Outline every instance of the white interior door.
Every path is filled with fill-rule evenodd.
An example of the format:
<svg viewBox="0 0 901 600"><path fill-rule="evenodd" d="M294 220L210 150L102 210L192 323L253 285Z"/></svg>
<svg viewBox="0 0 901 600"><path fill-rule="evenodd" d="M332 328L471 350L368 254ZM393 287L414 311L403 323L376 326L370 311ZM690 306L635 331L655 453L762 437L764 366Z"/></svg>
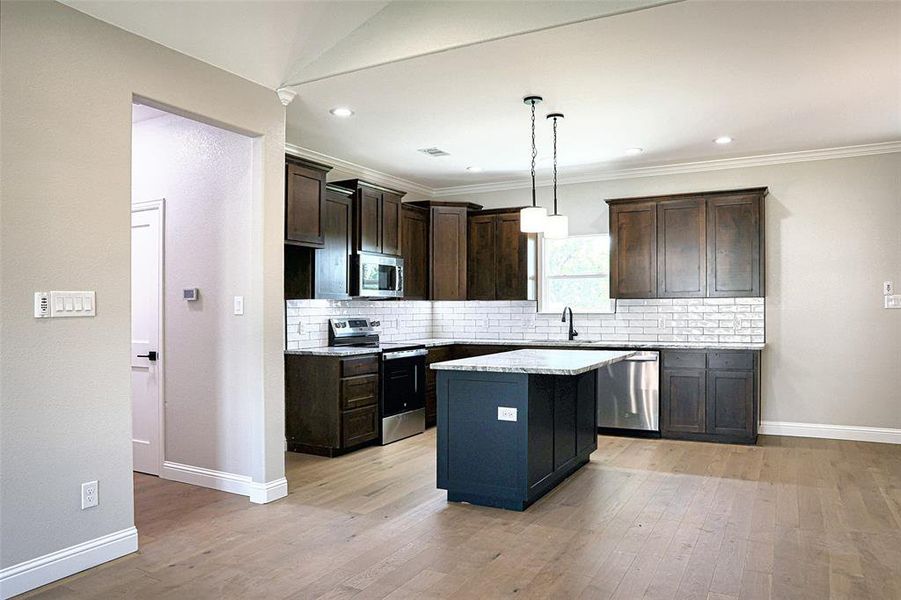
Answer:
<svg viewBox="0 0 901 600"><path fill-rule="evenodd" d="M133 467L135 471L159 475L162 463L162 362L160 354L161 344L162 241L163 212L162 201L134 206L132 210L131 300L132 335L131 340L131 390L133 410Z"/></svg>

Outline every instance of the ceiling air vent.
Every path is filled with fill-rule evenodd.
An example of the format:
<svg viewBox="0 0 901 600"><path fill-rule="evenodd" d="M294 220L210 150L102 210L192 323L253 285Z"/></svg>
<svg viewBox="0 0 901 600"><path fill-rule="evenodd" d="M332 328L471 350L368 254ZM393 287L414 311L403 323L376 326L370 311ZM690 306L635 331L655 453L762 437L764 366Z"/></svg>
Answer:
<svg viewBox="0 0 901 600"><path fill-rule="evenodd" d="M418 149L418 151L433 157L449 156L450 154L436 147L430 147L426 148Z"/></svg>

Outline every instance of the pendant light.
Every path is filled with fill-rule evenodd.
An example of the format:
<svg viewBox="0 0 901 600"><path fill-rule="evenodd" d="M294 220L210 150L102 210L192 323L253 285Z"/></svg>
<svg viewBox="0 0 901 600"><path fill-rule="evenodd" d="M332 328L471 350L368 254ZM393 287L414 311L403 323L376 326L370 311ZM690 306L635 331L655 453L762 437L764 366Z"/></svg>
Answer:
<svg viewBox="0 0 901 600"><path fill-rule="evenodd" d="M549 113L546 118L553 120L553 201L554 211L553 215L547 217L545 222L544 237L551 239L559 239L568 237L568 217L558 213L557 184L557 127L558 119L564 118L563 113Z"/></svg>
<svg viewBox="0 0 901 600"><path fill-rule="evenodd" d="M523 98L523 102L531 106L531 158L532 206L521 209L520 214L520 231L526 233L539 233L544 231L547 212L544 208L537 206L536 195L535 172L535 167L537 155L537 150L535 138L535 105L543 100L540 96L528 96Z"/></svg>

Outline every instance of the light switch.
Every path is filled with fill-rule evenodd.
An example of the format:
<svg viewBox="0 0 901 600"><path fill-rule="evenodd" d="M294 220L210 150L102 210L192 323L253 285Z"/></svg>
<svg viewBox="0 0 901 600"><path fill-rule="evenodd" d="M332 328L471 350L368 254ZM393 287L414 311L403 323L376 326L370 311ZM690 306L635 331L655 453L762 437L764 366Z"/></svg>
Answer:
<svg viewBox="0 0 901 600"><path fill-rule="evenodd" d="M234 296L234 315L244 315L244 296Z"/></svg>
<svg viewBox="0 0 901 600"><path fill-rule="evenodd" d="M95 308L96 304L95 299L95 292L91 291L52 291L49 293L50 299L50 317L92 317L96 315Z"/></svg>
<svg viewBox="0 0 901 600"><path fill-rule="evenodd" d="M901 309L901 295L896 294L894 295L888 295L884 296L884 308L889 309Z"/></svg>

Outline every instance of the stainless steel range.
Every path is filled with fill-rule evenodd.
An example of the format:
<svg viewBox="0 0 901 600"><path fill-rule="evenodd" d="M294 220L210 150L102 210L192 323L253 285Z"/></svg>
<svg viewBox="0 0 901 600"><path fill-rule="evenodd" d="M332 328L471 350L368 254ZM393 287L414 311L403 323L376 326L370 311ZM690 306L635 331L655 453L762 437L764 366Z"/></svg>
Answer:
<svg viewBox="0 0 901 600"><path fill-rule="evenodd" d="M329 319L329 346L370 347L380 349L380 391L379 398L380 440L383 445L423 432L425 428L425 362L427 351L423 345L400 342L381 344L376 328L381 324L369 318L352 318Z"/></svg>

